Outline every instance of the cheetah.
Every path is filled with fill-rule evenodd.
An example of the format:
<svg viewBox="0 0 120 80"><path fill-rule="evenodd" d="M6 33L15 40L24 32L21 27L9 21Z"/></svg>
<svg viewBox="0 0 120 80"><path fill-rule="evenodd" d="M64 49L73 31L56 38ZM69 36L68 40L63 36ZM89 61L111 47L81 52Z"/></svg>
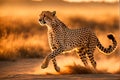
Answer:
<svg viewBox="0 0 120 80"><path fill-rule="evenodd" d="M43 69L47 68L50 60L52 60L52 61L54 65L55 70L58 72L60 72L60 68L57 64L55 57L60 54L66 51L69 51L73 49L78 49L75 51L79 54L80 58L85 66L87 67L88 65L87 60L87 56L91 62L92 65L95 70L96 68L96 64L97 66L95 59L94 61L94 56L93 54L96 47L97 47L103 52L108 55L115 50L116 46L117 46L117 42L115 38L112 34L107 35L107 37L111 40L112 40L113 45L109 45L109 47L108 48L104 48L98 39L96 35L89 27L85 27L78 29L69 29L63 22L59 20L55 14L56 14L56 11L51 12L49 11L42 11L42 13L40 15L39 21L40 25L45 26L43 25L47 26L48 31L47 34L48 32L48 37L49 45L51 49L52 52L46 56L41 66L42 70Z"/></svg>

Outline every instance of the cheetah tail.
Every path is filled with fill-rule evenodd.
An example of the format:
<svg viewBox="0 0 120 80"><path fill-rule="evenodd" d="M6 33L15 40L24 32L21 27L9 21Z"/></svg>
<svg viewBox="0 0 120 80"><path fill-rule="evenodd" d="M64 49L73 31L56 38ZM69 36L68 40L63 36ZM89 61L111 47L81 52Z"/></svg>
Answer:
<svg viewBox="0 0 120 80"><path fill-rule="evenodd" d="M111 40L112 40L113 45L109 45L109 47L108 48L104 48L98 39L97 43L98 41L97 46L99 49L107 54L107 53L111 53L116 47L117 46L117 42L115 38L112 34L110 34L106 36Z"/></svg>

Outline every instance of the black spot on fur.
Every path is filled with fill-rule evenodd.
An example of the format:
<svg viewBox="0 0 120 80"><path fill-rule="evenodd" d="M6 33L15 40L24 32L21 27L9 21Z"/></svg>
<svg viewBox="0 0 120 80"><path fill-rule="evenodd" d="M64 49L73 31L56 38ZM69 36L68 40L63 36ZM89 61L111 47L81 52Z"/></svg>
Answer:
<svg viewBox="0 0 120 80"><path fill-rule="evenodd" d="M112 44L111 46L110 44L108 49L111 49L112 48Z"/></svg>
<svg viewBox="0 0 120 80"><path fill-rule="evenodd" d="M107 35L107 36L110 40L111 38L113 42L114 40L114 36L111 34Z"/></svg>

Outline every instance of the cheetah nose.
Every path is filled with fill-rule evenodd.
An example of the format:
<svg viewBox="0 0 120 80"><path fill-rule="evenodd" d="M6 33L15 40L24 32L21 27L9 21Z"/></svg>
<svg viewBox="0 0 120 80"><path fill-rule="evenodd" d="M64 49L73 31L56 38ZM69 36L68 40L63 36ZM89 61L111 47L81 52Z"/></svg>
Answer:
<svg viewBox="0 0 120 80"><path fill-rule="evenodd" d="M42 21L40 18L39 21Z"/></svg>

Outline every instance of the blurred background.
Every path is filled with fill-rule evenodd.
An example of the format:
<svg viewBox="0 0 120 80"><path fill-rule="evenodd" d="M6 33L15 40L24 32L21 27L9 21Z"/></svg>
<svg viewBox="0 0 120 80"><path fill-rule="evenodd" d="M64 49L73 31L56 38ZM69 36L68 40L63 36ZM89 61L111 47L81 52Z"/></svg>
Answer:
<svg viewBox="0 0 120 80"><path fill-rule="evenodd" d="M68 26L69 28L74 29L82 27L87 26L91 27L98 37L101 43L106 47L110 44L112 44L112 42L106 38L108 33L113 33L116 38L118 42L118 46L114 53L109 56L106 56L102 54L96 48L95 55L98 60L104 57L107 58L114 57L118 57L118 55L120 59L119 47L120 49L119 42L119 38L120 40L119 33L120 35L119 28L119 0L0 0L0 60L14 60L24 58L41 58L45 57L49 52L50 54L50 50L47 39L47 29L45 26L43 27L38 24L39 14L43 11L55 11L57 12L56 16Z"/></svg>

